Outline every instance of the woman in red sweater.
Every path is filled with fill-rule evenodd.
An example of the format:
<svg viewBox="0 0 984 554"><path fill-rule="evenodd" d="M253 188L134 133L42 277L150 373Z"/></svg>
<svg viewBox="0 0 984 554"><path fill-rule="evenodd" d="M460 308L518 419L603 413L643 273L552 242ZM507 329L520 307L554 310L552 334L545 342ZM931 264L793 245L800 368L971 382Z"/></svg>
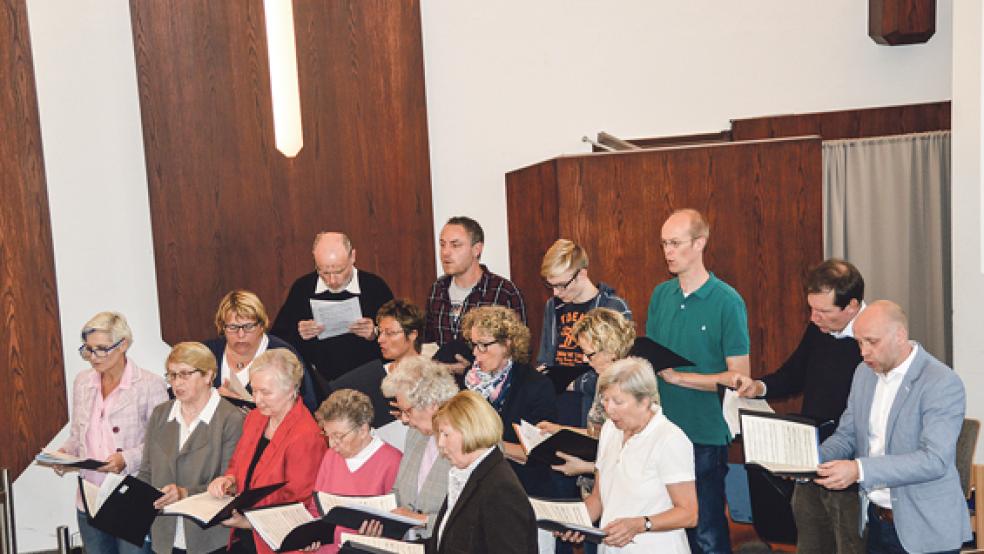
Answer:
<svg viewBox="0 0 984 554"><path fill-rule="evenodd" d="M311 508L316 471L326 449L324 440L316 423L299 398L299 391L303 375L303 366L296 356L287 349L272 349L255 358L249 370L256 408L246 416L242 435L224 475L218 477L209 484L208 491L217 497L280 482L287 483L258 503L256 507L304 501ZM269 554L273 552L262 538L252 531L248 519L237 513L222 524L234 529L231 538L233 552Z"/></svg>

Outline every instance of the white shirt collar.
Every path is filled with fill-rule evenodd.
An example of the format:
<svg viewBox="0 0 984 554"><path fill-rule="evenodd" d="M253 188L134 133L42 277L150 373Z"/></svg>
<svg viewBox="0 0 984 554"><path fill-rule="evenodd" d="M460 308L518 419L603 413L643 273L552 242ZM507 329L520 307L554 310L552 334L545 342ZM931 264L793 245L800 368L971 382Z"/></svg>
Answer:
<svg viewBox="0 0 984 554"><path fill-rule="evenodd" d="M361 292L359 284L357 268L353 267L352 276L347 286L342 290L358 296ZM323 279L319 275L316 281L315 294L320 294L329 290Z"/></svg>
<svg viewBox="0 0 984 554"><path fill-rule="evenodd" d="M911 366L915 357L918 352L919 347L917 343L910 341L910 345L912 346L912 350L905 360L898 366L892 369L886 374L875 372L878 377L886 382L895 382L900 381L904 378Z"/></svg>
<svg viewBox="0 0 984 554"><path fill-rule="evenodd" d="M252 363L252 360L240 370L236 370L230 366L224 352L221 360L220 377L222 381L236 377L244 387L249 383L249 369ZM253 360L257 357L265 352L269 347L269 337L265 332L254 355Z"/></svg>
<svg viewBox="0 0 984 554"><path fill-rule="evenodd" d="M853 339L854 337L853 327L857 318L866 307L866 303L862 300L859 310L846 326L844 329L838 332L831 332L830 335L837 339L849 338Z"/></svg>
<svg viewBox="0 0 984 554"><path fill-rule="evenodd" d="M344 459L350 472L354 472L361 468L383 445L385 443L374 434L369 444L353 457Z"/></svg>
<svg viewBox="0 0 984 554"><path fill-rule="evenodd" d="M209 399L201 411L192 423L202 422L208 425L212 419L221 399L220 395L215 388L211 388ZM180 400L175 399L167 419L168 422L175 420L180 414L182 404ZM189 425L191 428L193 425Z"/></svg>

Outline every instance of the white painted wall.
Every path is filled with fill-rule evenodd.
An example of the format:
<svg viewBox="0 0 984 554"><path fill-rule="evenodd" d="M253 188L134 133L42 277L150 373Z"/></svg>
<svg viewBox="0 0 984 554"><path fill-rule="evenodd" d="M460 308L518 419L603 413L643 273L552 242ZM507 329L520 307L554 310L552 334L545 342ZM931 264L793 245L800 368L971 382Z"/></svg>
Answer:
<svg viewBox="0 0 984 554"><path fill-rule="evenodd" d="M168 349L160 338L160 331L147 185L128 3L124 0L74 0L70 2L30 0L28 6L51 217L60 314L68 390L78 372L88 366L77 355L81 325L102 309L124 312L135 334L130 354L142 367L161 372ZM55 547L55 526L68 523L75 533L74 477L57 478L52 471L32 465L14 484L15 510L19 551L26 552ZM51 443L57 447L67 436L67 427Z"/></svg>
<svg viewBox="0 0 984 554"><path fill-rule="evenodd" d="M984 6L977 0L955 0L953 11L953 46L952 177L952 216L953 224L952 243L953 265L953 328L954 366L964 382L968 394L967 415L984 421L984 343L981 339L984 328L984 266L982 226L984 174L982 164L984 157L984 50ZM978 463L984 463L984 440L979 440L976 457Z"/></svg>
<svg viewBox="0 0 984 554"><path fill-rule="evenodd" d="M854 0L808 1L752 0L741 2L638 0L604 3L588 0L501 1L493 3L423 0L422 19L436 229L451 215L468 214L480 220L488 233L485 260L494 271L508 275L504 172L562 153L587 151L579 137L605 130L627 138L724 130L730 118L946 100L951 96L951 0L939 0L937 35L926 45L892 48L875 45L867 36L867 3ZM98 309L119 309L129 317L137 338L131 355L150 369L159 370L167 351L160 334L132 41L126 0L28 0L53 228L68 382L84 365L74 352L79 326ZM22 552L53 547L55 525L74 523L71 483L32 467L15 484L18 539ZM978 239L976 286L980 279L979 215L973 227ZM958 341L962 336L959 320L954 323Z"/></svg>

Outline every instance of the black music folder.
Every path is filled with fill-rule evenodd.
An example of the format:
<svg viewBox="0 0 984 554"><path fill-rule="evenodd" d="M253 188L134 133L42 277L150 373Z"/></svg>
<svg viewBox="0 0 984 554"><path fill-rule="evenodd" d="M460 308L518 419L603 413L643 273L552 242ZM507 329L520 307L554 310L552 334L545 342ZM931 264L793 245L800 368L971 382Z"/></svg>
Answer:
<svg viewBox="0 0 984 554"><path fill-rule="evenodd" d="M643 358L650 362L654 370L658 374L662 369L692 366L697 364L677 354L671 350L647 337L643 336L636 338L633 345L628 354L630 356L634 356Z"/></svg>
<svg viewBox="0 0 984 554"><path fill-rule="evenodd" d="M556 394L560 394L567 390L568 385L585 373L594 370L587 364L578 364L571 366L549 365L542 371L553 383Z"/></svg>
<svg viewBox="0 0 984 554"><path fill-rule="evenodd" d="M95 470L105 465L107 461L88 458L84 459L73 456L63 452L56 451L42 450L43 451L35 456L35 461L40 464L48 467L57 466L80 469Z"/></svg>
<svg viewBox="0 0 984 554"><path fill-rule="evenodd" d="M513 424L517 436L529 459L538 461L550 465L561 465L566 462L557 455L558 451L591 462L595 461L597 456L598 440L581 433L564 428L552 435L548 435L522 419L519 425Z"/></svg>
<svg viewBox="0 0 984 554"><path fill-rule="evenodd" d="M78 476L78 483L84 508L93 527L138 546L142 546L158 512L153 503L164 494L155 487L129 475L107 474L106 479L101 486L97 486Z"/></svg>
<svg viewBox="0 0 984 554"><path fill-rule="evenodd" d="M371 520L378 520L382 526L382 536L391 539L401 539L409 529L423 525L423 523L413 519L365 506L354 505L336 506L325 512L320 504L316 502L319 512L323 514L323 519L335 525L355 530L359 529L363 522Z"/></svg>
<svg viewBox="0 0 984 554"><path fill-rule="evenodd" d="M282 482L246 490L233 498L216 498L206 491L166 506L161 515L175 515L189 518L202 528L208 528L214 526L231 517L234 510L241 512L251 507L273 492L284 486L286 482Z"/></svg>
<svg viewBox="0 0 984 554"><path fill-rule="evenodd" d="M301 502L284 505L270 506L247 510L244 514L254 529L275 552L286 552L303 549L315 542L331 545L334 541L335 524L321 518L315 518Z"/></svg>

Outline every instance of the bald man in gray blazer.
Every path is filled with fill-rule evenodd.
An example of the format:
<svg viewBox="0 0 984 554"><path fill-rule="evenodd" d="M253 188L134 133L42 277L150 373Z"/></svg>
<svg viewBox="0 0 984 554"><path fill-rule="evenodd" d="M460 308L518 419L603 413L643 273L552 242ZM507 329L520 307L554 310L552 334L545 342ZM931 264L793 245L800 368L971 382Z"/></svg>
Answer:
<svg viewBox="0 0 984 554"><path fill-rule="evenodd" d="M961 380L954 372L916 343L909 341L906 316L899 306L887 301L878 301L870 305L856 320L854 331L864 361L855 372L847 407L834 434L822 444L817 483L836 490L859 482L861 498L861 530L867 529L867 552L923 552L958 551L963 542L971 538L968 511L955 465L956 442L964 419L965 393Z"/></svg>

